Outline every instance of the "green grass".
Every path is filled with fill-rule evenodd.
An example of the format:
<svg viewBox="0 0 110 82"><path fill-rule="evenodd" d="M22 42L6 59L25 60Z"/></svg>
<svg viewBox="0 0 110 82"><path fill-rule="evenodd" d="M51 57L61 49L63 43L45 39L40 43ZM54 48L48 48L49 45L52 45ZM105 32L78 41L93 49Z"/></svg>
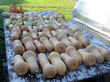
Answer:
<svg viewBox="0 0 110 82"><path fill-rule="evenodd" d="M24 10L29 11L39 11L50 10L54 10L61 13L65 15L66 18L70 20L72 16L72 11L74 7L74 5L77 3L75 1L69 0L0 0L0 8L5 9L3 10L7 10L11 4L12 5L14 3L15 3L19 6L22 6Z"/></svg>
<svg viewBox="0 0 110 82"><path fill-rule="evenodd" d="M2 15L1 15L3 11L9 10L9 8L14 2L17 6L21 6L25 11L42 11L53 10L57 12L59 12L65 15L66 19L71 20L72 16L72 11L76 3L75 1L69 0L0 0L0 28L4 29L3 28L3 19ZM0 39L0 82L4 82L6 81L3 74L3 68L2 63L6 61L5 52L5 45L4 40ZM4 37L4 35L3 31L0 31L0 36Z"/></svg>

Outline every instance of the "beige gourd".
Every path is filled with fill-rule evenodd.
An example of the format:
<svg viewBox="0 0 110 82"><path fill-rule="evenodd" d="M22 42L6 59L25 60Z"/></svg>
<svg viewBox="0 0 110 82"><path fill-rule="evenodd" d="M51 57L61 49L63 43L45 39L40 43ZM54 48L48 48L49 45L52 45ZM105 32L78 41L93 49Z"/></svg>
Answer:
<svg viewBox="0 0 110 82"><path fill-rule="evenodd" d="M99 63L103 63L104 59L104 58L101 53L100 53L96 47L97 46L90 44L92 45L89 45L86 49L87 51L93 53L93 55L97 56L96 57L96 61Z"/></svg>
<svg viewBox="0 0 110 82"><path fill-rule="evenodd" d="M57 38L58 34L57 32L52 30L51 33L53 37Z"/></svg>
<svg viewBox="0 0 110 82"><path fill-rule="evenodd" d="M14 58L14 71L18 74L16 75L22 76L26 75L28 71L29 67L28 65L23 59L21 55L16 55Z"/></svg>
<svg viewBox="0 0 110 82"><path fill-rule="evenodd" d="M54 29L52 24L44 24L44 27L49 29L52 30Z"/></svg>
<svg viewBox="0 0 110 82"><path fill-rule="evenodd" d="M41 25L36 25L38 26L37 30L42 31L43 31L44 27L44 25L40 24Z"/></svg>
<svg viewBox="0 0 110 82"><path fill-rule="evenodd" d="M75 32L73 36L74 37L80 41L80 43L81 41L84 46L85 47L86 47L90 44L90 40L86 37L80 32Z"/></svg>
<svg viewBox="0 0 110 82"><path fill-rule="evenodd" d="M42 32L46 33L49 39L50 38L52 37L52 36L50 32L50 29L48 28L44 28Z"/></svg>
<svg viewBox="0 0 110 82"><path fill-rule="evenodd" d="M25 31L22 31L22 38L23 38L27 36L32 37L32 36L29 32Z"/></svg>
<svg viewBox="0 0 110 82"><path fill-rule="evenodd" d="M57 38L59 40L66 44L66 46L72 46L72 43L68 40L67 36L63 34L59 34Z"/></svg>
<svg viewBox="0 0 110 82"><path fill-rule="evenodd" d="M48 39L48 35L44 32L38 32L38 36L39 38L43 37L47 37Z"/></svg>
<svg viewBox="0 0 110 82"><path fill-rule="evenodd" d="M46 48L44 44L40 43L38 40L34 40L34 43L39 53L40 52L41 53L46 52Z"/></svg>
<svg viewBox="0 0 110 82"><path fill-rule="evenodd" d="M60 41L59 41L54 37L53 37L49 39L53 46L55 51L60 53L64 52L67 46L66 45L66 44Z"/></svg>
<svg viewBox="0 0 110 82"><path fill-rule="evenodd" d="M35 29L31 29L33 30L30 30L30 33L33 39L34 40L38 40L37 31Z"/></svg>
<svg viewBox="0 0 110 82"><path fill-rule="evenodd" d="M29 31L29 29L27 25L23 25L22 27L21 25L21 31Z"/></svg>
<svg viewBox="0 0 110 82"><path fill-rule="evenodd" d="M73 33L77 32L81 32L83 31L79 28L76 28L69 26L69 28Z"/></svg>
<svg viewBox="0 0 110 82"><path fill-rule="evenodd" d="M68 69L69 70L73 70L77 69L78 65L76 59L73 57L72 57L65 53L62 53L61 56L62 61L63 60L66 65Z"/></svg>
<svg viewBox="0 0 110 82"><path fill-rule="evenodd" d="M36 58L36 53L33 51L26 51L25 53L24 51L23 57L27 63L28 63L30 72L33 74L37 73L39 70L38 63L37 65Z"/></svg>
<svg viewBox="0 0 110 82"><path fill-rule="evenodd" d="M11 40L13 41L19 39L19 37L21 33L20 27L16 26L13 28L12 27L11 34Z"/></svg>
<svg viewBox="0 0 110 82"><path fill-rule="evenodd" d="M23 43L26 49L26 50L30 50L35 51L36 49L34 43L33 45L33 41L31 37L27 36L22 39L22 43Z"/></svg>
<svg viewBox="0 0 110 82"><path fill-rule="evenodd" d="M9 24L8 27L8 28L11 33L12 28L14 28L14 25L13 24Z"/></svg>
<svg viewBox="0 0 110 82"><path fill-rule="evenodd" d="M44 44L48 52L52 52L53 50L53 46L50 42L47 37L41 37L40 40L40 42Z"/></svg>
<svg viewBox="0 0 110 82"><path fill-rule="evenodd" d="M82 59L78 52L77 52L75 48L76 47L70 46L66 48L65 52L69 55L75 58L77 62L78 65L82 63Z"/></svg>
<svg viewBox="0 0 110 82"><path fill-rule="evenodd" d="M62 29L58 29L55 31L59 34L63 34L62 35L68 36L68 35L67 31L66 31Z"/></svg>
<svg viewBox="0 0 110 82"><path fill-rule="evenodd" d="M20 40L15 40L13 46L15 55L16 54L23 54L25 50L25 49Z"/></svg>
<svg viewBox="0 0 110 82"><path fill-rule="evenodd" d="M78 52L82 58L85 65L89 66L93 66L96 62L96 57L92 54L94 53L90 53L85 50L81 49L79 49Z"/></svg>
<svg viewBox="0 0 110 82"><path fill-rule="evenodd" d="M110 61L110 50L107 49L100 46L97 47L97 48L103 56L104 56L105 60Z"/></svg>
<svg viewBox="0 0 110 82"><path fill-rule="evenodd" d="M68 28L65 29L64 27L63 31L67 33L68 36L72 36L73 34L73 32Z"/></svg>
<svg viewBox="0 0 110 82"><path fill-rule="evenodd" d="M60 54L57 52L51 52L48 57L48 58L52 64L56 67L58 74L59 75L64 75L65 74L67 69L66 70L66 66L61 59Z"/></svg>
<svg viewBox="0 0 110 82"><path fill-rule="evenodd" d="M39 58L39 62L42 68L42 71L45 78L52 78L56 75L57 71L56 67L54 65L50 64L48 60L47 59L46 55L44 53L40 53L38 57Z"/></svg>
<svg viewBox="0 0 110 82"><path fill-rule="evenodd" d="M73 37L69 36L68 38L69 40L76 49L82 48L82 43L78 40Z"/></svg>

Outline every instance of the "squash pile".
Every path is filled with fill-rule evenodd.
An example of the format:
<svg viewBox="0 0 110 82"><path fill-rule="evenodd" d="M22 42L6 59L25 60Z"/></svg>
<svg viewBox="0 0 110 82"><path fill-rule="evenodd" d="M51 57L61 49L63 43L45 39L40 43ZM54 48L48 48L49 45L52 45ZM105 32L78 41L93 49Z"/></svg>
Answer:
<svg viewBox="0 0 110 82"><path fill-rule="evenodd" d="M15 13L17 14L11 14L7 16L7 14L5 14L10 12L4 12L3 15L4 16L9 18L6 18L5 23L6 26L9 30L11 34L11 37L10 37L14 44L13 43L14 54L15 52L14 63L14 69L16 73L20 76L24 76L25 75L29 72L33 74L35 74L39 72L39 67L38 63L39 62L40 65L42 69L42 72L45 78L53 78L56 74L60 75L64 75L65 74L67 70L76 70L79 65L83 62L85 65L89 66L93 66L96 62L99 63L103 63L104 60L110 61L110 50L104 48L100 46L97 46L90 44L90 40L86 37L83 34L81 29L79 28L75 28L67 24L63 19L63 15L60 13L44 15L44 16L40 13L32 13L28 14L28 13L21 14ZM45 52L49 52L49 55L46 55ZM38 62L35 60L38 58ZM35 53L38 52L39 54ZM84 48L86 49L81 49Z"/></svg>

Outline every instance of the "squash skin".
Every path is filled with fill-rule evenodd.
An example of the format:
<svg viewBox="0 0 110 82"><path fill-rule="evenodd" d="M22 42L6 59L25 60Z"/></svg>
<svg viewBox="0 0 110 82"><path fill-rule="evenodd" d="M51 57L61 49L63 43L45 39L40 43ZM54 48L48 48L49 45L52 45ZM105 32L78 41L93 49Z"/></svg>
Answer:
<svg viewBox="0 0 110 82"><path fill-rule="evenodd" d="M52 78L56 75L57 71L56 67L54 65L50 64L48 60L47 59L46 55L44 53L40 53L38 57L39 58L39 62L42 68L43 74L45 78Z"/></svg>

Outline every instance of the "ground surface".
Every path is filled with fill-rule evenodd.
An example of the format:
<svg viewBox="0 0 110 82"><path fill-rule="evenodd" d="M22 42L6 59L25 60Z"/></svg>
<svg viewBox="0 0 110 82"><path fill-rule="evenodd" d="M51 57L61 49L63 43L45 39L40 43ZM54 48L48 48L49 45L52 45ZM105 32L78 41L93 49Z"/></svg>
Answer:
<svg viewBox="0 0 110 82"><path fill-rule="evenodd" d="M3 25L3 18L1 14L3 13L1 12L8 10L10 6L14 3L18 6L20 6L26 11L40 11L53 10L61 13L65 15L66 19L69 19L70 20L72 16L72 11L76 3L76 1L72 0L0 0L0 82L6 82L5 78L4 77L3 71L3 67L2 63L5 62L6 62L5 53L5 45L4 40Z"/></svg>

